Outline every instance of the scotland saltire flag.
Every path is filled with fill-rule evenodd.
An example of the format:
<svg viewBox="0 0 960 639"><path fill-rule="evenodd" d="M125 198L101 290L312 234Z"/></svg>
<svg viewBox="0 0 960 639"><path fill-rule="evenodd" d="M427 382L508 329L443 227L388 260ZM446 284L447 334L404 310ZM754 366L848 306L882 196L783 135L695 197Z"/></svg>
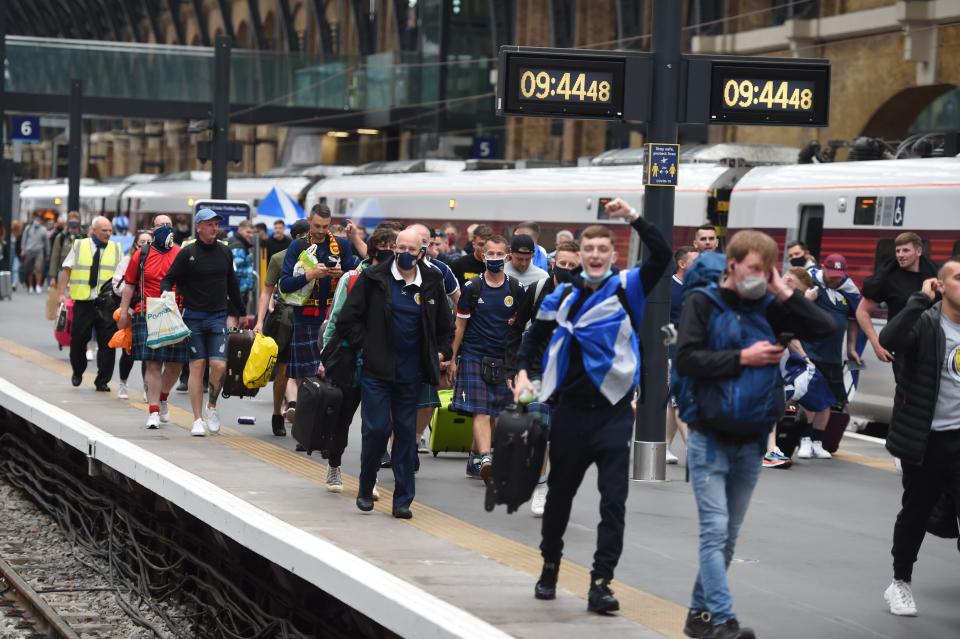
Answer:
<svg viewBox="0 0 960 639"><path fill-rule="evenodd" d="M580 346L585 370L589 378L601 393L611 404L615 404L639 384L641 356L639 342L629 315L622 305L617 290L622 289L632 315L639 322L644 310L645 297L638 267L610 276L597 291L587 299L574 317L570 318L570 311L584 292L567 283L561 285L542 302L536 319L557 322L558 326L544 355L542 380L539 401L546 401L562 384L568 369L571 339L575 337Z"/></svg>
<svg viewBox="0 0 960 639"><path fill-rule="evenodd" d="M837 402L828 382L824 376L811 364L807 364L803 357L795 353L791 353L781 361L781 370L785 384L786 399L796 401L804 408L813 412L825 410Z"/></svg>

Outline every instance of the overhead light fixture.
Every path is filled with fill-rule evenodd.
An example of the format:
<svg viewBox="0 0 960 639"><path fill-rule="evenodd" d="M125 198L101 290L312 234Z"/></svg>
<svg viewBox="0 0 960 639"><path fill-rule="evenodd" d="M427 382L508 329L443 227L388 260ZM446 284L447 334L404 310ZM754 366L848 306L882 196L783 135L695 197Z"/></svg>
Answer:
<svg viewBox="0 0 960 639"><path fill-rule="evenodd" d="M358 128L357 133L361 135L377 135L381 132L376 129L362 128Z"/></svg>
<svg viewBox="0 0 960 639"><path fill-rule="evenodd" d="M456 199L452 198L450 198L448 204L449 208L452 210L456 208Z"/></svg>
<svg viewBox="0 0 960 639"><path fill-rule="evenodd" d="M193 207L195 203L195 202L194 198L188 198L187 203L189 207Z"/></svg>
<svg viewBox="0 0 960 639"><path fill-rule="evenodd" d="M349 132L343 131L329 131L325 134L329 137L340 138L345 138L350 136Z"/></svg>

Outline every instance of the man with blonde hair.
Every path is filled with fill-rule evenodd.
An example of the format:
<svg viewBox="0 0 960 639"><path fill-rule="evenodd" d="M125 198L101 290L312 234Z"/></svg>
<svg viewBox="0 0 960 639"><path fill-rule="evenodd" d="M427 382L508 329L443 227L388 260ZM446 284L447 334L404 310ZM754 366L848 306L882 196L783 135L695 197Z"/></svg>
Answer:
<svg viewBox="0 0 960 639"><path fill-rule="evenodd" d="M726 272L722 282L691 290L682 307L676 363L679 375L696 383L685 383L677 397L681 416L689 425L688 464L699 516L699 568L684 632L688 636L715 639L754 639L750 628L741 628L734 612L726 572L734 554L736 542L761 466L767 435L784 411L783 386L779 364L784 352L779 335L790 332L799 338L827 336L835 328L830 317L784 283L776 267L778 248L772 237L757 231L748 230L737 233L727 245L726 256L702 252L692 269L706 268L713 263L724 263ZM735 403L727 399L734 396L741 400Z"/></svg>

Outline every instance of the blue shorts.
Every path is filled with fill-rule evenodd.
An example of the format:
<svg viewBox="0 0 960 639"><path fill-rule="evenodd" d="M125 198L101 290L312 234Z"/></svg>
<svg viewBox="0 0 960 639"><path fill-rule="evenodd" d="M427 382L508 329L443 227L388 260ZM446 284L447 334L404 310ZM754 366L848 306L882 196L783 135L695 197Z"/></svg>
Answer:
<svg viewBox="0 0 960 639"><path fill-rule="evenodd" d="M226 360L227 344L226 310L213 313L184 309L182 316L185 324L191 330L191 334L187 341L189 361L205 359Z"/></svg>

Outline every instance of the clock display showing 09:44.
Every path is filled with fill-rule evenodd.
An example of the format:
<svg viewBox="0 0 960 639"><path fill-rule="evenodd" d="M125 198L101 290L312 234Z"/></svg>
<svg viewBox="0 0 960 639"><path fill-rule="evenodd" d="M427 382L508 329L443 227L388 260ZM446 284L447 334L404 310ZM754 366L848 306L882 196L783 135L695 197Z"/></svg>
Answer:
<svg viewBox="0 0 960 639"><path fill-rule="evenodd" d="M520 93L523 98L553 101L569 101L574 97L583 102L608 103L611 99L611 88L612 74L603 72L582 72L576 73L546 70L524 69L520 75Z"/></svg>
<svg viewBox="0 0 960 639"><path fill-rule="evenodd" d="M807 111L812 110L814 97L813 83L802 81L739 79L732 78L723 81L723 103L728 108L796 110Z"/></svg>

